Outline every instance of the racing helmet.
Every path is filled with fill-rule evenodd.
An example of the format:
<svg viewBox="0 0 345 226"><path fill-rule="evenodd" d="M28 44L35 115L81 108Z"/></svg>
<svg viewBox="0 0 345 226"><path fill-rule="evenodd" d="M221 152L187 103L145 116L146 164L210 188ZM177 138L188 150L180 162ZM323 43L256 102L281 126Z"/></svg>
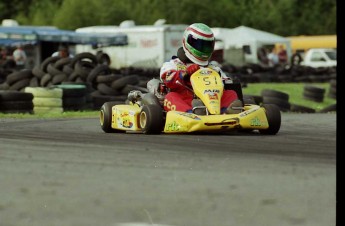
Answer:
<svg viewBox="0 0 345 226"><path fill-rule="evenodd" d="M204 66L208 65L208 61L210 58L214 50L215 40L214 35L210 27L202 23L194 23L186 28L186 30L184 31L182 43L183 45L183 49L186 55L193 63Z"/></svg>

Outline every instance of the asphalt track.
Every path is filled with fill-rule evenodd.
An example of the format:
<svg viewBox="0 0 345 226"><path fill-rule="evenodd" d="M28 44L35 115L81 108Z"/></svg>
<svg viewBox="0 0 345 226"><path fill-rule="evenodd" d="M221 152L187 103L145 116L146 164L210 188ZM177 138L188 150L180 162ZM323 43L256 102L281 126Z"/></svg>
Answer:
<svg viewBox="0 0 345 226"><path fill-rule="evenodd" d="M100 128L98 118L68 119L0 119L0 226L131 226L138 225L205 226L332 226L336 224L336 114L331 113L317 114L301 114L283 113L281 130L274 136L265 136L255 133L249 133L174 135L106 134Z"/></svg>

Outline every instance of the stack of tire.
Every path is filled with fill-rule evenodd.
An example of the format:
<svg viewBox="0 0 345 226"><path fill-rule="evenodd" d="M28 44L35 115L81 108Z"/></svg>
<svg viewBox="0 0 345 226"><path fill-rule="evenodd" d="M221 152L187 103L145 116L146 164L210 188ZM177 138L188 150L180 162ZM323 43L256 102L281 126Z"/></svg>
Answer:
<svg viewBox="0 0 345 226"><path fill-rule="evenodd" d="M58 88L38 87L26 87L24 91L33 95L33 110L34 114L55 113L63 113L62 96L63 94L62 89Z"/></svg>
<svg viewBox="0 0 345 226"><path fill-rule="evenodd" d="M337 87L336 83L336 79L331 79L329 83L330 83L330 85L328 95L329 98L336 99L336 87Z"/></svg>
<svg viewBox="0 0 345 226"><path fill-rule="evenodd" d="M307 100L310 100L315 102L319 102L319 103L323 102L325 93L325 89L323 88L312 85L305 85L304 87L303 94L303 98Z"/></svg>
<svg viewBox="0 0 345 226"><path fill-rule="evenodd" d="M25 93L20 91L8 90L6 91L0 91L0 112L3 113L28 113L32 114L34 105L33 104L33 95L30 93Z"/></svg>
<svg viewBox="0 0 345 226"><path fill-rule="evenodd" d="M88 96L87 89L87 88L85 84L64 83L59 85L53 86L60 89L62 89L62 103L63 111L76 111L89 109L88 101L87 94Z"/></svg>
<svg viewBox="0 0 345 226"><path fill-rule="evenodd" d="M139 90L144 92L148 92L146 88L139 86L140 81L139 80L139 76L134 74L125 76L118 74L112 74L108 75L101 75L97 77L96 82L96 89L91 95L93 99L94 106L93 107L94 109L98 109L102 106L104 102L112 101L119 103L117 104L125 103L129 92L132 90Z"/></svg>
<svg viewBox="0 0 345 226"><path fill-rule="evenodd" d="M289 102L289 95L286 93L280 91L269 89L263 89L261 92L262 99L262 103L265 104L273 104L277 105L282 112L286 112L290 111L291 104Z"/></svg>
<svg viewBox="0 0 345 226"><path fill-rule="evenodd" d="M34 76L32 73L33 72L29 69L25 69L18 71L14 71L6 76L5 81L1 84L0 89L1 90L6 90L23 91L25 87L29 86L31 85L31 81Z"/></svg>
<svg viewBox="0 0 345 226"><path fill-rule="evenodd" d="M330 85L328 93L328 97L334 99L338 98L337 97L336 92L336 79L331 79L330 81ZM319 109L319 113L325 113L332 112L336 112L337 109L336 104L332 104L327 106L320 110Z"/></svg>

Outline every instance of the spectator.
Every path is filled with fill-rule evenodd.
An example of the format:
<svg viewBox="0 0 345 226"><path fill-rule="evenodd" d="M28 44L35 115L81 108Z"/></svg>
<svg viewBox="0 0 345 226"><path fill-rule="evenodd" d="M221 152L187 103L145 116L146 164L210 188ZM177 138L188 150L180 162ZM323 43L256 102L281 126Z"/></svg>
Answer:
<svg viewBox="0 0 345 226"><path fill-rule="evenodd" d="M68 47L64 46L59 46L59 47L58 51L54 52L52 55L52 57L56 56L60 56L62 58L69 57L73 57L69 52Z"/></svg>
<svg viewBox="0 0 345 226"><path fill-rule="evenodd" d="M16 63L16 67L19 71L20 70L25 68L25 64L27 59L27 56L21 44L19 44L15 50L14 50L12 55L14 60Z"/></svg>
<svg viewBox="0 0 345 226"><path fill-rule="evenodd" d="M279 63L282 64L286 64L287 62L287 52L282 44L281 46L280 44L278 52Z"/></svg>
<svg viewBox="0 0 345 226"><path fill-rule="evenodd" d="M276 52L276 48L273 47L267 56L268 60L268 64L271 68L272 67L276 66L279 62L278 54Z"/></svg>

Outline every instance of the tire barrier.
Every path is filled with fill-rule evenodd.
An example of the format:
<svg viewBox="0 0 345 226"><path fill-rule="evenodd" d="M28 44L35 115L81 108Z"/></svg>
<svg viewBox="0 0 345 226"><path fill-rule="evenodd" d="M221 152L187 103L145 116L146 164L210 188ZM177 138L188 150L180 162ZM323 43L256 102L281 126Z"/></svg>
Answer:
<svg viewBox="0 0 345 226"><path fill-rule="evenodd" d="M314 109L306 106L294 104L291 104L290 110L291 112L304 113L314 113L317 111Z"/></svg>
<svg viewBox="0 0 345 226"><path fill-rule="evenodd" d="M5 91L1 91L0 89L0 112L3 113L27 113L32 114L33 112L34 105L33 104L33 95L30 93L26 93L19 91L11 91L9 90Z"/></svg>
<svg viewBox="0 0 345 226"><path fill-rule="evenodd" d="M84 84L61 84L59 85L53 86L60 89L62 89L62 106L64 111L78 111L85 110L89 108L87 104L87 86Z"/></svg>
<svg viewBox="0 0 345 226"><path fill-rule="evenodd" d="M280 91L269 89L264 89L261 91L261 95L263 98L262 104L274 104L278 106L282 112L286 112L290 111L291 105L289 102L289 95L286 93Z"/></svg>
<svg viewBox="0 0 345 226"><path fill-rule="evenodd" d="M337 95L336 94L336 87L337 87L336 83L336 79L331 79L329 83L330 83L328 95L329 98L336 99Z"/></svg>
<svg viewBox="0 0 345 226"><path fill-rule="evenodd" d="M322 113L335 112L337 111L336 104L332 104L328 106L327 106L322 109L318 111L318 113Z"/></svg>
<svg viewBox="0 0 345 226"><path fill-rule="evenodd" d="M109 67L109 56L103 53L92 54L88 52L78 54L72 58L49 57L43 60L41 64L32 68L19 71L11 67L11 62L7 62L6 67L0 64L0 90L17 91L23 91L27 87L43 87L47 88L56 87L63 84L84 84L86 87L86 95L84 96L70 98L62 103L64 110L78 110L89 109L98 110L101 105L107 101L117 101L125 103L127 94L132 90L139 90L143 92L147 92L146 84L150 79L159 77L159 69L155 68L140 68L130 67L118 69L113 69ZM246 87L248 83L273 82L301 82L305 83L320 82L330 82L330 88L327 96L336 99L336 67L324 68L314 68L303 66L299 64L285 65L279 65L272 68L262 66L258 64L248 64L240 67L229 64L224 64L221 67L225 73L231 75L234 79L239 80L243 87ZM277 97L265 97L265 102L278 102L284 111L289 107L288 103L281 103L282 100L273 99ZM263 96L252 97L257 104L263 104ZM301 109L295 105L294 108Z"/></svg>
<svg viewBox="0 0 345 226"><path fill-rule="evenodd" d="M318 86L309 85L305 85L304 87L303 94L303 98L307 100L310 100L316 102L323 102L324 98L325 90L324 88L316 87Z"/></svg>
<svg viewBox="0 0 345 226"><path fill-rule="evenodd" d="M304 82L327 82L331 80L336 78L336 67L314 68L302 65L277 65L274 67L262 67L258 65L254 64L250 64L239 67L229 64L225 64L221 66L221 67L224 72L234 75L237 78L244 84L250 83L271 82L281 83L298 82L296 83Z"/></svg>
<svg viewBox="0 0 345 226"><path fill-rule="evenodd" d="M26 87L24 91L24 92L33 94L33 110L34 114L55 113L61 113L63 112L62 101L62 97L63 93L62 89L58 88L36 87Z"/></svg>

